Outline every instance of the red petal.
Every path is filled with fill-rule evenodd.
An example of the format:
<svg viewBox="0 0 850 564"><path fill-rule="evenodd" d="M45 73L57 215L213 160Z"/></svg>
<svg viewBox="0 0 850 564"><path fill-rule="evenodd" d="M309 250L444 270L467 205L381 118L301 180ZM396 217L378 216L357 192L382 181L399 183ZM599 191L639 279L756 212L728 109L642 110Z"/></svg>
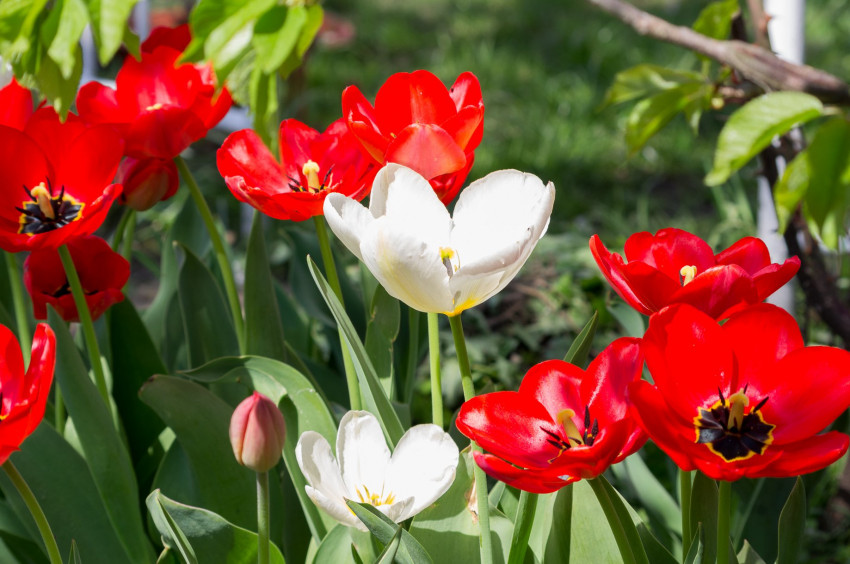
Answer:
<svg viewBox="0 0 850 564"><path fill-rule="evenodd" d="M585 371L578 367L561 360L549 360L534 365L525 375L520 385L519 392L523 397L544 407L549 415L549 421L557 421L559 413L566 409L572 409L579 417L583 417L584 404L580 392L581 383L585 375Z"/></svg>
<svg viewBox="0 0 850 564"><path fill-rule="evenodd" d="M786 260L782 265L776 264L769 265L754 275L754 280L760 301L765 299L792 279L797 273L801 265L800 259L795 256Z"/></svg>
<svg viewBox="0 0 850 564"><path fill-rule="evenodd" d="M103 125L89 128L76 137L65 149L62 160L56 170L56 179L65 189L66 193L81 202L90 202L103 194L107 186L112 184L123 154L123 141L111 127Z"/></svg>
<svg viewBox="0 0 850 564"><path fill-rule="evenodd" d="M316 162L320 159L312 154L311 145L320 137L320 133L299 121L294 119L287 119L280 123L279 138L281 157L281 168L287 175L297 179L302 178L302 167L309 160Z"/></svg>
<svg viewBox="0 0 850 564"><path fill-rule="evenodd" d="M641 378L644 361L639 339L631 338L621 338L614 341L591 362L581 383L580 391L583 404L589 407L591 418L598 418L603 427L607 424L621 420L628 416L627 385Z"/></svg>
<svg viewBox="0 0 850 564"><path fill-rule="evenodd" d="M41 149L37 144L22 132L10 127L0 126L0 203L0 216L3 220L3 231L18 232L20 213L14 208L22 207L24 202L30 199L24 190L24 186L30 189L49 179L53 180L54 176L53 170ZM13 250L4 245L5 251L16 252L21 249Z"/></svg>
<svg viewBox="0 0 850 564"><path fill-rule="evenodd" d="M412 124L441 124L458 112L454 102L450 96L447 89L437 77L428 71L420 70L411 73L397 73L391 76L378 91L375 102L375 114L383 132L400 134L403 129Z"/></svg>
<svg viewBox="0 0 850 564"><path fill-rule="evenodd" d="M644 381L639 381L630 385L628 389L632 415L660 449L667 453L678 467L686 471L695 470L694 458L696 447L707 450L704 445L697 445L692 441L682 437L682 433L694 432L692 426L689 430L682 421L670 417L671 411L657 388Z"/></svg>
<svg viewBox="0 0 850 564"><path fill-rule="evenodd" d="M191 40L191 35L188 23L171 28L171 27L160 26L153 29L146 40L141 45L142 52L153 52L157 47L166 46L181 52L186 48Z"/></svg>
<svg viewBox="0 0 850 564"><path fill-rule="evenodd" d="M449 134L439 126L430 124L413 124L401 130L388 146L385 157L386 161L405 165L414 170L427 179L461 170L466 164L466 157L463 151L455 142Z"/></svg>
<svg viewBox="0 0 850 564"><path fill-rule="evenodd" d="M579 477L562 478L544 473L525 470L511 465L495 456L474 452L474 458L476 463L489 475L498 480L502 481L511 486L532 493L551 493L570 483L577 481Z"/></svg>
<svg viewBox="0 0 850 564"><path fill-rule="evenodd" d="M782 447L780 456L757 472L749 473L748 477L793 477L819 470L837 461L847 452L850 439L847 435L834 431L812 437L803 441L799 441Z"/></svg>
<svg viewBox="0 0 850 564"><path fill-rule="evenodd" d="M479 108L482 112L482 117L477 127L465 146L467 150L473 150L480 144L483 134L483 112L484 108L481 90L479 82L476 76L470 72L464 72L459 76L450 90L450 95L454 102L459 113L464 107L471 106Z"/></svg>
<svg viewBox="0 0 850 564"><path fill-rule="evenodd" d="M97 82L89 82L82 87L76 96L76 106L81 118L88 123L106 123L119 124L128 123L136 113L136 106L130 107L122 107L118 102L116 90L105 86Z"/></svg>
<svg viewBox="0 0 850 564"><path fill-rule="evenodd" d="M483 106L479 107L475 106L469 106L460 110L458 113L439 125L453 138L455 142L464 152L469 153L473 151L479 145L483 130L483 121L484 111Z"/></svg>
<svg viewBox="0 0 850 564"><path fill-rule="evenodd" d="M473 153L466 154L467 162L465 167L458 171L429 179L429 182L442 203L447 206L452 202L459 192L473 165L474 157Z"/></svg>
<svg viewBox="0 0 850 564"><path fill-rule="evenodd" d="M0 90L0 125L7 126L19 130L23 130L34 109L32 94L28 89L21 86L13 76L10 83Z"/></svg>
<svg viewBox="0 0 850 564"><path fill-rule="evenodd" d="M384 156L390 141L389 131L384 131L378 123L374 109L356 86L349 86L342 93L342 104L343 116L350 130L355 136L369 155L380 165L386 162Z"/></svg>
<svg viewBox="0 0 850 564"><path fill-rule="evenodd" d="M706 313L716 319L723 319L730 310L744 304L754 304L759 302L758 294L752 279L747 272L737 265L712 267L700 273L690 282L679 288L669 299L671 303L687 303Z"/></svg>
<svg viewBox="0 0 850 564"><path fill-rule="evenodd" d="M126 133L127 139L126 154L137 158L152 157L164 159L173 159L194 142L203 137L207 131L206 127L198 116L189 109L173 106L141 112L129 126Z"/></svg>
<svg viewBox="0 0 850 564"><path fill-rule="evenodd" d="M632 288L623 270L623 258L618 254L609 252L598 236L594 234L590 240L590 249L595 260L602 273L617 293L631 306L644 315L651 315L656 309L647 306Z"/></svg>
<svg viewBox="0 0 850 564"><path fill-rule="evenodd" d="M672 280L678 280L681 268L685 266L696 266L699 273L715 265L714 255L708 244L698 237L682 230L671 228L667 228L658 231L654 236L646 232L637 233L629 237L625 244L625 254L628 261L641 261L661 271Z"/></svg>
<svg viewBox="0 0 850 564"><path fill-rule="evenodd" d="M751 275L754 275L767 266L771 264L770 256L767 247L761 239L754 237L746 237L741 239L728 248L716 255L715 260L716 264L721 265L738 265Z"/></svg>

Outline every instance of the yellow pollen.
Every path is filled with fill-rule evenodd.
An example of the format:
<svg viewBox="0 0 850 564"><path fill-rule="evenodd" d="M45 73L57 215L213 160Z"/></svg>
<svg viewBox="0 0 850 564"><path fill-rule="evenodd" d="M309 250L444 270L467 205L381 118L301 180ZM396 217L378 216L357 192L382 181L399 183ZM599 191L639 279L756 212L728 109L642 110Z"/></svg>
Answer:
<svg viewBox="0 0 850 564"><path fill-rule="evenodd" d="M696 277L697 271L697 267L693 265L687 265L680 268L681 284L684 286L691 282Z"/></svg>
<svg viewBox="0 0 850 564"><path fill-rule="evenodd" d="M38 206L45 217L51 219L55 219L55 215L52 204L50 193L43 182L31 190L32 197L36 198Z"/></svg>
<svg viewBox="0 0 850 564"><path fill-rule="evenodd" d="M381 494L370 492L368 488L364 485L363 485L355 489L355 490L361 503L368 503L373 506L377 507L383 505L388 505L394 503L395 499L394 494L390 492L390 493L384 496L382 491Z"/></svg>
<svg viewBox="0 0 850 564"><path fill-rule="evenodd" d="M449 247L440 247L439 249L441 261L446 269L447 273L450 277L459 269L459 258L456 251Z"/></svg>
<svg viewBox="0 0 850 564"><path fill-rule="evenodd" d="M557 417L558 423L564 427L567 436L572 446L582 446L583 444L581 437L582 436L572 418L575 416L575 411L571 409L564 409L558 413Z"/></svg>
<svg viewBox="0 0 850 564"><path fill-rule="evenodd" d="M302 167L302 173L307 179L308 189L314 192L318 192L321 188L321 183L318 176L320 169L319 165L315 162L309 159Z"/></svg>
<svg viewBox="0 0 850 564"><path fill-rule="evenodd" d="M155 103L155 104L145 107L146 111L153 111L158 110L163 108L163 104L159 103Z"/></svg>
<svg viewBox="0 0 850 564"><path fill-rule="evenodd" d="M743 421L745 407L750 403L748 398L741 390L728 398L729 406L729 415L727 427L730 430L734 428L740 431Z"/></svg>

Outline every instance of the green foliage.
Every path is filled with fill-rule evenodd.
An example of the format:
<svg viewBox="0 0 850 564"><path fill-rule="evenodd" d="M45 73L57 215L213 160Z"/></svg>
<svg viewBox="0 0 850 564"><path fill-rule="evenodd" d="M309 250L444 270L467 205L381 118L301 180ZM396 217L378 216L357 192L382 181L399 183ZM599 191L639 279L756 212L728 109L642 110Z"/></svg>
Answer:
<svg viewBox="0 0 850 564"><path fill-rule="evenodd" d="M428 564L433 561L421 544L402 527L393 522L376 508L368 503L359 503L347 499L347 504L350 509L367 527L373 536L379 541L387 546L386 553L394 543L396 548L392 553L400 564ZM394 561L391 556L387 562Z"/></svg>
<svg viewBox="0 0 850 564"><path fill-rule="evenodd" d="M805 489L802 478L798 477L779 518L779 540L777 564L790 564L797 562L802 546L802 539L805 531L806 517L806 502Z"/></svg>
<svg viewBox="0 0 850 564"><path fill-rule="evenodd" d="M692 27L694 31L715 39L725 39L729 37L732 18L740 11L739 0L718 0L709 4L703 9Z"/></svg>

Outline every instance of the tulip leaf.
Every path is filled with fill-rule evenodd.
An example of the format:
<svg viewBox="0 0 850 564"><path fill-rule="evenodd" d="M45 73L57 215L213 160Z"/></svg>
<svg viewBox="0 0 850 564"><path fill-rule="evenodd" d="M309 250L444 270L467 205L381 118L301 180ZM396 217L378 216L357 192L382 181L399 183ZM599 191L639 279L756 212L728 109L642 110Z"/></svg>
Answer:
<svg viewBox="0 0 850 564"><path fill-rule="evenodd" d="M388 294L383 286L377 285L371 302L365 340L365 347L386 393L389 398L393 397L394 384L393 345L398 335L400 326L400 308L399 301Z"/></svg>
<svg viewBox="0 0 850 564"><path fill-rule="evenodd" d="M714 562L713 558L710 560L706 558L706 552L705 531L703 523L701 522L697 524L694 536L691 543L690 548L687 555L685 555L684 562L686 564L698 564Z"/></svg>
<svg viewBox="0 0 850 564"><path fill-rule="evenodd" d="M696 472L693 480L691 504L690 521L692 530L701 525L701 532L705 554L704 558L706 562L714 562L716 557L717 541L717 512L719 492L715 481L707 477L701 472ZM696 534L691 544L696 544Z"/></svg>
<svg viewBox="0 0 850 564"><path fill-rule="evenodd" d="M315 282L332 313L348 345L357 374L360 388L365 407L376 416L381 423L385 434L392 447L397 443L405 431L376 374L375 370L369 357L342 305L312 259L308 256L308 266Z"/></svg>
<svg viewBox="0 0 850 564"><path fill-rule="evenodd" d="M127 553L134 556L129 562L149 562L155 555L145 532L137 501L138 486L129 454L115 428L112 415L89 375L65 323L51 306L48 313L50 324L56 335L56 379L63 396L68 413L71 418L90 471L111 522Z"/></svg>
<svg viewBox="0 0 850 564"><path fill-rule="evenodd" d="M738 552L737 557L739 564L766 564L765 560L761 557L747 540L744 540L741 550Z"/></svg>
<svg viewBox="0 0 850 564"><path fill-rule="evenodd" d="M68 559L69 564L82 564L82 559L79 553L79 549L78 548L75 540L72 540L71 543L70 553Z"/></svg>
<svg viewBox="0 0 850 564"><path fill-rule="evenodd" d="M416 539L408 532L370 504L346 500L347 505L354 513L367 527L373 536L382 543L389 546L393 539L401 532L400 539L400 546L396 558L401 564L425 564L433 562L428 553Z"/></svg>
<svg viewBox="0 0 850 564"><path fill-rule="evenodd" d="M278 305L265 244L263 225L263 214L256 210L246 253L244 300L246 332L246 353L285 361L287 357L283 327L278 311Z"/></svg>
<svg viewBox="0 0 850 564"><path fill-rule="evenodd" d="M617 484L624 484L629 491L621 490L631 499L637 499L650 517L651 522L659 524L659 529L671 533L681 535L681 515L679 506L667 490L658 480L649 468L639 452L626 458L622 463L612 466L612 471L618 480Z"/></svg>
<svg viewBox="0 0 850 564"><path fill-rule="evenodd" d="M400 543L401 536L404 531L402 527L397 527L397 531L381 553L376 561L377 564L391 564L395 562Z"/></svg>
<svg viewBox="0 0 850 564"><path fill-rule="evenodd" d="M594 314L574 340L570 348L564 358L565 362L581 367L585 366L592 344L598 324L599 314L594 310Z"/></svg>
<svg viewBox="0 0 850 564"><path fill-rule="evenodd" d="M596 496L597 500L602 507L610 526L614 530L619 549L622 555L626 549L631 553L634 562L638 564L650 564L633 519L625 502L604 476L600 475L589 482Z"/></svg>
<svg viewBox="0 0 850 564"><path fill-rule="evenodd" d="M573 491L573 485L569 484L550 496L553 497L550 511L546 513L551 519L551 527L543 538L544 548L544 556L541 560L547 562L570 562L572 529ZM538 512L541 509L539 505Z"/></svg>
<svg viewBox="0 0 850 564"><path fill-rule="evenodd" d="M669 550L658 540L644 523L639 523L636 527L649 561L653 564L677 564L677 560Z"/></svg>
<svg viewBox="0 0 850 564"><path fill-rule="evenodd" d="M802 541L805 530L806 512L806 498L804 484L802 478L798 477L794 486L780 514L779 521L779 536L777 560L777 564L791 564L799 561L798 556L802 547Z"/></svg>
<svg viewBox="0 0 850 564"><path fill-rule="evenodd" d="M233 356L239 353L236 334L230 314L230 310L212 273L187 247L180 245L184 253L184 262L180 272L178 283L178 294L184 322L185 340L188 345L189 359L190 366L197 366L216 358L224 356Z"/></svg>
<svg viewBox="0 0 850 564"><path fill-rule="evenodd" d="M222 400L200 385L185 379L156 375L141 388L140 396L174 432L190 463L187 470L194 479L195 492L163 492L171 497L205 507L237 525L253 530L256 526L256 513L253 503L246 503L245 499L255 499L254 473L238 464L234 458L229 439L229 424L233 409Z"/></svg>
<svg viewBox="0 0 850 564"><path fill-rule="evenodd" d="M705 183L710 186L720 185L761 151L767 147L775 136L785 134L795 126L811 120L823 114L823 105L816 97L802 92L780 91L765 94L747 103L732 114L720 133L714 158L713 168L705 178Z"/></svg>
<svg viewBox="0 0 850 564"><path fill-rule="evenodd" d="M249 564L257 562L258 538L256 533L234 525L218 515L208 510L175 502L156 490L147 497L146 503L157 529L170 546L175 547L187 562L220 562L228 564ZM284 564L284 559L279 549L274 543L270 543L269 562L275 564Z"/></svg>
<svg viewBox="0 0 850 564"><path fill-rule="evenodd" d="M378 556L374 554L373 544L371 535L348 526L337 524L323 539L312 556L308 554L307 562L317 564L351 562L371 562Z"/></svg>
<svg viewBox="0 0 850 564"><path fill-rule="evenodd" d="M44 422L24 442L20 451L13 454L10 458L37 498L57 541L60 553L68 554L72 539L78 544L80 553L86 555L86 563L98 563L109 564L140 561L149 562L143 555L128 553L118 536L87 464L80 454L48 424ZM0 482L5 498L11 503L19 517L41 542L30 514L13 485L4 472L0 472Z"/></svg>

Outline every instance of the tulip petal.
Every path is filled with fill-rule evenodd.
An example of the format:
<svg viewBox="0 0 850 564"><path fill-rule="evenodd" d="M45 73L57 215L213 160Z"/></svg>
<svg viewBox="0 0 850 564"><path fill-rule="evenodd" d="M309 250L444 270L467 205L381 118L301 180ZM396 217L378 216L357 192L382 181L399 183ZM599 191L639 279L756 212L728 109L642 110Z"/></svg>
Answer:
<svg viewBox="0 0 850 564"><path fill-rule="evenodd" d="M619 338L597 355L590 364L582 381L580 389L582 404L587 406L592 418L598 418L604 429L607 423L612 424L627 417L628 410L627 387L629 383L640 379L643 368L644 360L640 345L640 339L630 338Z"/></svg>
<svg viewBox="0 0 850 564"><path fill-rule="evenodd" d="M619 296L632 307L644 315L650 315L664 305L666 298L656 299L655 303L645 304L642 296L638 295L637 288L633 288L630 279L625 272L623 259L619 254L610 252L595 233L591 238L589 244L591 252L602 273ZM662 275L662 288L667 287L675 292L675 287L667 277ZM649 267L645 265L643 269L650 273L655 271ZM655 287L660 285L654 284L649 287Z"/></svg>
<svg viewBox="0 0 850 564"><path fill-rule="evenodd" d="M824 434L811 437L782 447L780 456L757 472L747 475L751 477L780 477L797 476L819 470L838 460L847 452L850 439L846 434L835 431L831 431Z"/></svg>
<svg viewBox="0 0 850 564"><path fill-rule="evenodd" d="M457 109L445 86L434 74L424 70L418 70L411 73L398 73L391 75L378 91L375 101L375 112L378 122L383 125L385 132L399 134L408 124L437 124L441 123L456 113ZM388 158L389 162L398 162Z"/></svg>
<svg viewBox="0 0 850 564"><path fill-rule="evenodd" d="M741 267L748 273L753 276L767 266L771 264L770 255L766 245L761 239L754 237L744 237L726 249L716 255L715 260L716 264L721 265L737 265Z"/></svg>
<svg viewBox="0 0 850 564"><path fill-rule="evenodd" d="M337 193L332 193L325 198L323 206L323 213L329 225L334 233L352 253L362 261L363 257L360 246L362 239L368 230L374 219L367 209L356 200Z"/></svg>
<svg viewBox="0 0 850 564"><path fill-rule="evenodd" d="M342 113L350 130L373 160L380 165L386 163L385 154L390 141L389 131L384 132L378 124L375 110L356 86L349 86L342 92Z"/></svg>
<svg viewBox="0 0 850 564"><path fill-rule="evenodd" d="M581 416L584 405L579 391L581 383L585 376L585 371L576 366L561 360L550 360L536 364L528 370L519 387L519 392L523 398L532 399L544 407L549 415L550 421L557 421L559 414L566 409L572 409Z"/></svg>
<svg viewBox="0 0 850 564"><path fill-rule="evenodd" d="M463 150L455 141L451 135L438 125L430 123L413 123L401 129L390 142L386 150L385 161L404 165L413 169L427 179L457 171L463 168L466 164L466 156Z"/></svg>
<svg viewBox="0 0 850 564"><path fill-rule="evenodd" d="M323 492L330 499L341 500L351 495L344 484L338 463L333 454L329 443L322 435L314 431L305 431L300 437L295 450L297 462L308 483L315 489Z"/></svg>
<svg viewBox="0 0 850 564"><path fill-rule="evenodd" d="M365 411L348 411L341 421L337 437L337 453L342 479L350 496L359 490L362 496L368 495L364 488L368 488L369 492L381 492L383 488L383 480L391 458L381 427L374 415Z"/></svg>
<svg viewBox="0 0 850 564"><path fill-rule="evenodd" d="M753 276L760 302L765 299L787 283L796 275L800 268L801 264L800 259L795 256L788 259L782 264L772 264L765 267Z"/></svg>
<svg viewBox="0 0 850 564"><path fill-rule="evenodd" d="M697 274L715 265L714 254L708 244L697 236L682 230L674 228L667 228L658 231L654 236L646 232L637 233L629 237L625 244L625 255L628 262L641 261L659 270L671 279L675 280L679 278L680 269L684 266L696 266Z"/></svg>
<svg viewBox="0 0 850 564"><path fill-rule="evenodd" d="M727 316L731 309L747 304L754 304L760 301L755 286L751 278L744 269L736 265L712 267L696 276L693 280L681 287L669 297L669 303L688 303L716 319L721 319Z"/></svg>
<svg viewBox="0 0 850 564"><path fill-rule="evenodd" d="M250 187L262 187L265 192L278 193L290 191L282 177L281 167L259 137L253 130L246 129L235 132L227 137L216 154L218 170L223 177L241 177ZM240 193L233 192L238 198ZM229 188L232 182L227 182Z"/></svg>
<svg viewBox="0 0 850 564"><path fill-rule="evenodd" d="M510 486L532 493L550 493L558 490L568 484L577 481L580 477L550 475L545 473L533 473L521 468L514 466L495 456L474 452L474 458L476 463L490 476L505 483Z"/></svg>
<svg viewBox="0 0 850 564"><path fill-rule="evenodd" d="M323 510L329 515L344 525L355 527L362 531L369 531L366 527L351 511L345 503L345 498L330 497L323 492L308 485L305 488L306 493L316 506Z"/></svg>

